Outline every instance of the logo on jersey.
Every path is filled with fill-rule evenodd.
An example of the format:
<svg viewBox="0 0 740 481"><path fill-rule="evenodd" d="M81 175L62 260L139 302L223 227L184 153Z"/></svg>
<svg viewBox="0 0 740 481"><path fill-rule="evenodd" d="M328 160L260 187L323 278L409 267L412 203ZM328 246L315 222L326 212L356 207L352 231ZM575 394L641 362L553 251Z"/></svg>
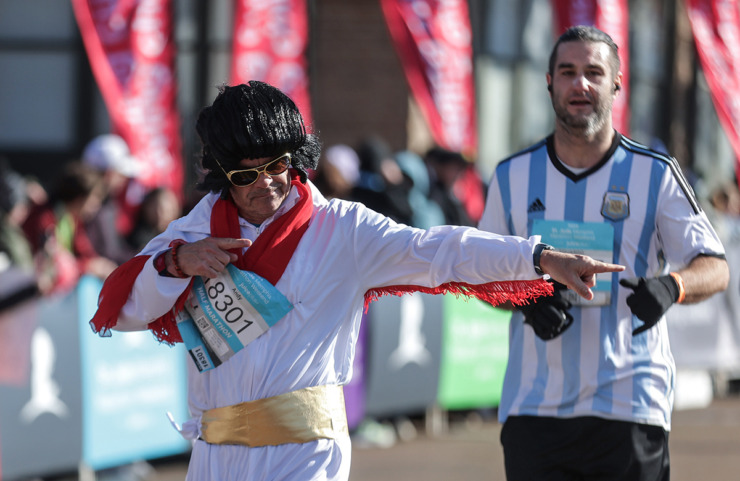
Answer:
<svg viewBox="0 0 740 481"><path fill-rule="evenodd" d="M536 198L529 206L527 211L528 213L539 212L543 212L545 211L545 207L540 198Z"/></svg>
<svg viewBox="0 0 740 481"><path fill-rule="evenodd" d="M602 216L613 221L620 221L626 219L629 215L629 197L627 193L623 192L619 192L607 191L604 196L601 212Z"/></svg>

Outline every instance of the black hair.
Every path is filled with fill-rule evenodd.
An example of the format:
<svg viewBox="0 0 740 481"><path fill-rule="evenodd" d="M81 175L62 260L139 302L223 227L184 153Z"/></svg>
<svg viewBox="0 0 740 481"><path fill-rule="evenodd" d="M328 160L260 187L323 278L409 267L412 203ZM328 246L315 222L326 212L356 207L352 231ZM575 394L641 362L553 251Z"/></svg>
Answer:
<svg viewBox="0 0 740 481"><path fill-rule="evenodd" d="M196 123L196 130L202 143L201 166L206 172L198 187L203 190L214 192L227 192L231 185L218 163L227 171L238 169L242 159L256 159L266 157L277 157L286 153L292 153L292 167L298 170L302 182L307 182L307 170L316 168L320 156L321 146L317 135L307 133L302 116L293 101L278 89L266 83L252 80L246 84L231 86L221 86L218 94L212 105L201 110Z"/></svg>
<svg viewBox="0 0 740 481"><path fill-rule="evenodd" d="M50 193L52 200L67 203L86 198L97 188L102 187L102 178L99 172L92 167L79 161L75 160L69 162L63 167L62 171L56 179L55 183Z"/></svg>
<svg viewBox="0 0 740 481"><path fill-rule="evenodd" d="M611 37L606 33L593 26L580 25L568 28L558 39L553 48L549 58L548 71L551 76L554 75L555 64L558 48L562 43L575 41L599 43L600 42L605 44L609 47L610 53L610 65L613 71L612 73L615 77L621 68L621 62L618 53L618 47Z"/></svg>
<svg viewBox="0 0 740 481"><path fill-rule="evenodd" d="M462 166L467 165L465 158L460 152L450 150L437 146L428 149L425 155L425 159L430 162L440 164L447 165L456 164Z"/></svg>

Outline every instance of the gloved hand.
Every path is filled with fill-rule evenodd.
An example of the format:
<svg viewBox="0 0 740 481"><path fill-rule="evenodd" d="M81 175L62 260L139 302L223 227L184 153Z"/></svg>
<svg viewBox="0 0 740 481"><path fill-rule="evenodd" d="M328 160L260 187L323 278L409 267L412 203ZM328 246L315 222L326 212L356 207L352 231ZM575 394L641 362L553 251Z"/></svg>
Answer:
<svg viewBox="0 0 740 481"><path fill-rule="evenodd" d="M568 287L555 281L551 281L554 285L554 291L553 296L537 298L536 302L518 307L524 314L524 323L531 325L536 335L541 339L547 341L557 337L570 327L573 322L574 318L568 311L573 305L560 294Z"/></svg>
<svg viewBox="0 0 740 481"><path fill-rule="evenodd" d="M642 277L619 280L619 284L635 291L627 297L626 301L634 315L645 323L633 330L633 336L642 333L655 325L672 304L678 300L680 291L679 287L673 277L668 275L655 278L648 278Z"/></svg>

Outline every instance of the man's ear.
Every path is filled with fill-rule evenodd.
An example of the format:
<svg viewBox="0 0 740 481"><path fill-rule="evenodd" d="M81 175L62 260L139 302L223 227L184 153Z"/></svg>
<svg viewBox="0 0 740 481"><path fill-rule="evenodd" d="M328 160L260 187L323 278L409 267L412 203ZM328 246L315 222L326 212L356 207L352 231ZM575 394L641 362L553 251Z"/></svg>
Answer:
<svg viewBox="0 0 740 481"><path fill-rule="evenodd" d="M622 73L620 70L614 80L614 84L613 91L615 93L621 91L622 85Z"/></svg>

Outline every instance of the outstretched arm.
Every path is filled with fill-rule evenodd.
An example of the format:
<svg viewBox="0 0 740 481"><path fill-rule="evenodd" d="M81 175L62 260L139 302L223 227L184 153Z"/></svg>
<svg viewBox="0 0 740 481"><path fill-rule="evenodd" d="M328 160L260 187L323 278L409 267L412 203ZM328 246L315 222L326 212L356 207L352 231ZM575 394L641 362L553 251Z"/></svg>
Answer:
<svg viewBox="0 0 740 481"><path fill-rule="evenodd" d="M555 250L546 250L541 252L540 263L541 270L555 280L565 285L582 297L590 301L594 297L590 288L596 286L596 274L608 272L619 272L625 270L624 266L597 261L588 256L571 254Z"/></svg>

